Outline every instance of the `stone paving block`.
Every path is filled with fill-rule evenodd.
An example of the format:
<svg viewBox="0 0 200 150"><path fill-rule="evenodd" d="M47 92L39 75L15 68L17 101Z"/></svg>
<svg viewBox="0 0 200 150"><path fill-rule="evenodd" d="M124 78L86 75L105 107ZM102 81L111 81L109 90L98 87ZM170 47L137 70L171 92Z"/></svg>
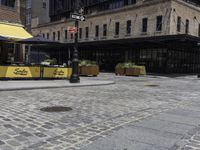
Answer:
<svg viewBox="0 0 200 150"><path fill-rule="evenodd" d="M6 140L11 138L9 135L5 134L0 134L0 139L2 140Z"/></svg>
<svg viewBox="0 0 200 150"><path fill-rule="evenodd" d="M21 145L18 141L14 140L9 140L5 142L12 146L20 146Z"/></svg>
<svg viewBox="0 0 200 150"><path fill-rule="evenodd" d="M200 124L200 119L196 118L186 117L188 116L183 116L172 114L163 114L161 115L157 116L159 117L155 117L155 119L164 120L173 122L187 125L193 125L194 127L199 124Z"/></svg>
<svg viewBox="0 0 200 150"><path fill-rule="evenodd" d="M139 122L132 125L135 126L147 128L158 130L163 132L167 132L183 135L188 134L186 133L195 127L192 125L187 125L173 122L166 120L160 120L152 118L151 119L147 119L141 122Z"/></svg>

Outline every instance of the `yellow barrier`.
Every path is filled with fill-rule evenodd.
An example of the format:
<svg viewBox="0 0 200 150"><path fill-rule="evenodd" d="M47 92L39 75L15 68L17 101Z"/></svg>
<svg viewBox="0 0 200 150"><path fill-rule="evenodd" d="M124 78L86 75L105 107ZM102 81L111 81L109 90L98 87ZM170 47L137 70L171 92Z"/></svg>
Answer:
<svg viewBox="0 0 200 150"><path fill-rule="evenodd" d="M43 70L43 78L70 78L70 77L72 73L72 69L70 68L58 68L54 67L56 68L52 67L44 67Z"/></svg>
<svg viewBox="0 0 200 150"><path fill-rule="evenodd" d="M40 67L31 67L15 66L0 66L0 78L40 78Z"/></svg>

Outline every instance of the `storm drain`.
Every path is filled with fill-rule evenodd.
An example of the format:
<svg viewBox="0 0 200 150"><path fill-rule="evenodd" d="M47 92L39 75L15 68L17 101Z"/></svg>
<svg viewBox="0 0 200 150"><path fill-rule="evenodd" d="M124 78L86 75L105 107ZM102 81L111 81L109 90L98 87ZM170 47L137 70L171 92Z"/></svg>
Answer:
<svg viewBox="0 0 200 150"><path fill-rule="evenodd" d="M158 87L160 85L153 84L149 84L145 86L152 87Z"/></svg>
<svg viewBox="0 0 200 150"><path fill-rule="evenodd" d="M73 109L70 107L56 106L52 106L54 107L45 107L40 109L41 111L48 112L65 112L70 111Z"/></svg>

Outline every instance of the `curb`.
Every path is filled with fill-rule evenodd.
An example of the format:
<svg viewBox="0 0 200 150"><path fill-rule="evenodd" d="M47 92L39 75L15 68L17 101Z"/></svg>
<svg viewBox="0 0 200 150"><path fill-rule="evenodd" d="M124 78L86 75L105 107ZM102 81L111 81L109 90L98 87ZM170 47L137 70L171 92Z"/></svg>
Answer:
<svg viewBox="0 0 200 150"><path fill-rule="evenodd" d="M5 91L14 91L29 90L42 89L46 89L61 88L70 88L81 87L96 86L112 85L116 83L113 81L107 81L107 83L101 83L91 84L93 83L87 84L78 84L74 83L73 85L64 85L58 86L60 85L56 86L46 86L36 87L38 86L34 87L24 87L10 88L0 89L0 92Z"/></svg>

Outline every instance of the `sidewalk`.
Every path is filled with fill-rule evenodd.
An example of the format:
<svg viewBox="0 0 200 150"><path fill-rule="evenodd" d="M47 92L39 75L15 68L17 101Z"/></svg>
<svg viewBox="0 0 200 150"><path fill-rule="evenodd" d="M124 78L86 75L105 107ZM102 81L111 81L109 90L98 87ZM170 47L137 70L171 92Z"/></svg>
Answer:
<svg viewBox="0 0 200 150"><path fill-rule="evenodd" d="M199 134L196 135L195 133L199 133L200 129L199 125L200 123L200 114L199 107L193 106L189 107L180 109L180 108L172 110L165 112L153 117L148 118L138 122L132 122L123 127L118 128L113 130L109 136L105 138L99 138L91 144L81 149L82 150L200 150L200 138Z"/></svg>
<svg viewBox="0 0 200 150"><path fill-rule="evenodd" d="M40 89L57 88L61 88L76 87L91 86L95 86L108 85L116 83L113 81L99 80L91 79L81 78L80 81L80 83L70 83L69 80L18 80L0 81L0 91L5 91L22 90Z"/></svg>

